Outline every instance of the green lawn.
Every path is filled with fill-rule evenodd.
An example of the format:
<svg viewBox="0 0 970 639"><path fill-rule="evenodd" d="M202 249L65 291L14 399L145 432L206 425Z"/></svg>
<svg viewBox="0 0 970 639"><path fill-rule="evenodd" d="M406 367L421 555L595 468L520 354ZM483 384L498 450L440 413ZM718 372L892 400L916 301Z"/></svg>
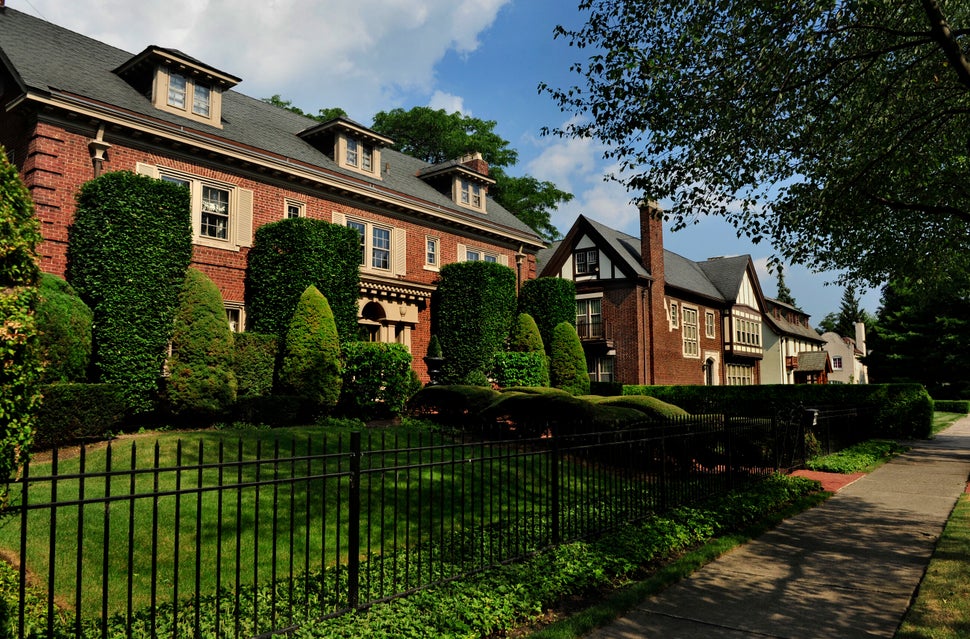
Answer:
<svg viewBox="0 0 970 639"><path fill-rule="evenodd" d="M236 591L239 585L276 581L284 575L309 573L347 562L348 457L336 453L347 450L350 429L310 427L268 430L159 433L91 451L84 456L59 461L56 502L101 499L102 503L62 506L57 509L53 542L51 509L31 510L27 519L26 556L32 583L45 591L51 578L58 606L73 610L79 592L84 616L101 613L101 592L107 592L107 611L124 612L130 590L135 610L152 603L181 599L195 592ZM401 428L404 439L381 441L382 434L365 433L361 484L362 558L388 554L403 563L387 566L388 582L394 573L415 570L434 571L435 549L412 565L390 550L401 546L415 547L431 537L441 539L484 521L501 526L541 517L547 504L541 457L508 450L485 462L481 448L440 446L443 440L420 428ZM0 523L0 551L16 556L19 552L21 521L10 518ZM569 490L579 496L587 485L602 483L602 474L578 465ZM27 504L51 501L51 481L31 485ZM32 478L52 474L50 462L30 465ZM147 469L106 480L108 466L113 470ZM150 470L185 466L183 472ZM17 504L22 496L15 490L10 499ZM152 491L164 494L156 499L144 496ZM564 490L564 503L573 498Z"/></svg>

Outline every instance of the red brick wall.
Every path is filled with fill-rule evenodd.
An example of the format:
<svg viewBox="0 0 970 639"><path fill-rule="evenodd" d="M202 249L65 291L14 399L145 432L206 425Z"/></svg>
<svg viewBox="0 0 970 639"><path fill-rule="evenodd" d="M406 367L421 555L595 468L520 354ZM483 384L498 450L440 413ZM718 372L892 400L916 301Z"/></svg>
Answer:
<svg viewBox="0 0 970 639"><path fill-rule="evenodd" d="M252 190L254 195L253 228L283 219L286 198L306 202L306 216L331 222L334 211L407 230L407 274L402 283L433 284L437 277L436 271L425 269L425 235L439 237L441 264L455 261L459 243L484 249L507 257L509 266L515 269L515 251L482 239L465 237L438 229L430 229L416 221L393 217L326 198L308 191L261 182L241 173L232 173L176 156L143 151L108 138L111 144L102 171L134 170L137 162L161 165L202 177L229 183ZM75 210L75 196L82 184L95 176L88 148L92 135L67 130L52 124L38 123L20 145L25 148L22 175L32 194L42 227L43 241L39 249L42 270L61 276L65 275L68 232ZM217 285L226 301L242 302L244 298L244 278L248 248L235 251L199 246L194 246L192 264L207 274ZM417 373L427 380L423 359L430 337L430 310L427 304L419 305L419 322L411 332L411 347ZM529 255L522 267L522 280L536 277L535 255ZM17 116L6 115L0 123L5 123ZM8 130L3 140L10 139L16 144Z"/></svg>

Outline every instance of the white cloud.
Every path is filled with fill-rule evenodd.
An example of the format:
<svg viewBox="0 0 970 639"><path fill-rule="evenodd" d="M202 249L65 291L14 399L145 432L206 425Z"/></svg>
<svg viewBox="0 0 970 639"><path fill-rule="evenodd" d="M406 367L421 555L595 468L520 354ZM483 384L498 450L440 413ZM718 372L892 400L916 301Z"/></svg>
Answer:
<svg viewBox="0 0 970 639"><path fill-rule="evenodd" d="M479 35L492 24L500 8L512 0L294 0L71 0L33 0L16 8L134 53L151 44L174 48L244 79L238 90L257 98L278 94L311 113L322 107L342 107L358 120L367 121L374 112L395 107L405 91L432 91L435 79L435 66L449 50L465 55L479 47Z"/></svg>
<svg viewBox="0 0 970 639"><path fill-rule="evenodd" d="M429 107L436 110L443 109L449 114L458 112L466 116L472 116L471 111L465 110L464 101L462 97L453 95L436 89L429 100Z"/></svg>

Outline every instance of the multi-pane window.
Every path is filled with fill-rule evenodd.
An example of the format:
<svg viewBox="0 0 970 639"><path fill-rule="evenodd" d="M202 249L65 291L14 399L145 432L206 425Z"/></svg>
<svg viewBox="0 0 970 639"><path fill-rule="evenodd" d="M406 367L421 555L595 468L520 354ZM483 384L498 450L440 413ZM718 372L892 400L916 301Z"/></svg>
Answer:
<svg viewBox="0 0 970 639"><path fill-rule="evenodd" d="M576 275L589 274L595 274L598 270L598 249L589 249L587 250L579 250L574 255Z"/></svg>
<svg viewBox="0 0 970 639"><path fill-rule="evenodd" d="M714 313L708 310L705 314L705 331L706 337L711 339L715 338L716 334L716 318Z"/></svg>
<svg viewBox="0 0 970 639"><path fill-rule="evenodd" d="M169 75L168 95L167 102L170 106L181 109L185 109L187 84L185 76L173 73Z"/></svg>
<svg viewBox="0 0 970 639"><path fill-rule="evenodd" d="M482 259L481 252L476 250L470 249L466 251L466 261L479 261Z"/></svg>
<svg viewBox="0 0 970 639"><path fill-rule="evenodd" d="M293 219L298 218L303 216L303 207L301 203L293 202L286 202L286 219Z"/></svg>
<svg viewBox="0 0 970 639"><path fill-rule="evenodd" d="M833 370L842 370L843 366L843 358L840 356L833 356L832 360Z"/></svg>
<svg viewBox="0 0 970 639"><path fill-rule="evenodd" d="M345 160L347 165L354 167L358 167L359 155L359 146L358 141L352 138L348 138L346 142L346 151Z"/></svg>
<svg viewBox="0 0 970 639"><path fill-rule="evenodd" d="M761 326L760 322L740 318L735 319L735 341L739 344L754 346L761 346Z"/></svg>
<svg viewBox="0 0 970 639"><path fill-rule="evenodd" d="M677 328L679 320L679 313L678 304L675 302L670 302L670 320L672 328Z"/></svg>
<svg viewBox="0 0 970 639"><path fill-rule="evenodd" d="M439 266L439 240L436 238L427 237L426 240L426 265L431 266Z"/></svg>
<svg viewBox="0 0 970 639"><path fill-rule="evenodd" d="M234 333L242 333L245 329L245 324L244 309L241 304L231 302L226 304L225 309L226 314L229 325L230 331Z"/></svg>
<svg viewBox="0 0 970 639"><path fill-rule="evenodd" d="M345 225L357 231L359 237L360 253L360 264L365 267L385 270L389 270L391 266L391 229L369 224L355 220L348 220Z"/></svg>
<svg viewBox="0 0 970 639"><path fill-rule="evenodd" d="M374 226L372 232L372 242L371 267L384 270L390 269L390 259L391 233L390 229Z"/></svg>
<svg viewBox="0 0 970 639"><path fill-rule="evenodd" d="M204 184L202 190L202 209L200 234L204 236L223 240L228 239L229 213L229 191Z"/></svg>
<svg viewBox="0 0 970 639"><path fill-rule="evenodd" d="M699 357L699 351L698 312L695 308L684 307L682 311L683 315L682 335L683 339L683 355L686 357Z"/></svg>
<svg viewBox="0 0 970 639"><path fill-rule="evenodd" d="M373 153L372 148L366 145L362 145L360 157L361 157L361 167L364 171L373 172Z"/></svg>
<svg viewBox="0 0 970 639"><path fill-rule="evenodd" d="M754 385L754 367L750 366L734 364L728 364L725 368L726 381L727 385L735 386L746 385Z"/></svg>
<svg viewBox="0 0 970 639"><path fill-rule="evenodd" d="M193 103L192 112L207 119L210 115L211 93L209 87L195 83L193 94Z"/></svg>
<svg viewBox="0 0 970 639"><path fill-rule="evenodd" d="M599 356L597 357L592 357L588 359L588 371L591 381L604 382L610 382L614 381L614 364L615 358L611 356Z"/></svg>
<svg viewBox="0 0 970 639"><path fill-rule="evenodd" d="M460 180L460 203L476 208L481 208L482 204L482 191L479 185L466 180Z"/></svg>
<svg viewBox="0 0 970 639"><path fill-rule="evenodd" d="M602 302L601 298L592 298L590 299L580 299L576 300L576 321L577 333L581 339L597 339L603 337L602 311Z"/></svg>

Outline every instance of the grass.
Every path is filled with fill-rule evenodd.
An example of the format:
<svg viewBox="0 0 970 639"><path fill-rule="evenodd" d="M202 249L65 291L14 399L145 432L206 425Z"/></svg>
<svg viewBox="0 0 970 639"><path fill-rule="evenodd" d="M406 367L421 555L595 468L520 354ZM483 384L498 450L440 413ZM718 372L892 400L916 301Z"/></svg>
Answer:
<svg viewBox="0 0 970 639"><path fill-rule="evenodd" d="M57 476L55 501L103 500L89 505L30 510L27 521L26 564L33 584L46 590L51 582L58 606L69 609L79 607L85 616L101 613L101 591L107 592L108 612L122 612L131 591L134 609L200 592L271 582L291 572L307 573L347 562L348 477L347 441L352 427L317 426L268 430L172 432L124 442L59 461L55 471L50 462L30 464L30 477ZM384 555L392 549L448 534L456 521L469 528L481 517L507 523L531 518L545 509L546 495L534 481L538 456L519 454L473 463L487 457L479 447L467 447L457 452L423 427L400 427L385 439L385 431L365 434L360 498L364 517L361 556ZM21 519L0 520L0 551L17 557L20 546ZM562 497L565 503L602 478L585 467L578 467ZM52 501L52 481L31 484L27 503L40 504ZM10 498L15 505L22 499L17 486ZM125 474L106 479L107 467ZM181 472L151 470L189 466ZM220 473L215 461L231 464ZM469 503L482 505L474 513L465 506ZM150 498L156 487L165 496Z"/></svg>
<svg viewBox="0 0 970 639"><path fill-rule="evenodd" d="M873 439L856 444L850 447L828 455L814 457L806 462L806 467L811 470L846 474L861 472L870 472L896 455L906 451L908 447L891 440Z"/></svg>
<svg viewBox="0 0 970 639"><path fill-rule="evenodd" d="M966 417L966 415L961 413L939 412L934 412L931 436L935 435L948 427L961 418Z"/></svg>
<svg viewBox="0 0 970 639"><path fill-rule="evenodd" d="M918 591L917 596L895 636L896 639L958 639L970 637L970 572L967 568L970 563L970 495L963 495L959 500L944 530Z"/></svg>

